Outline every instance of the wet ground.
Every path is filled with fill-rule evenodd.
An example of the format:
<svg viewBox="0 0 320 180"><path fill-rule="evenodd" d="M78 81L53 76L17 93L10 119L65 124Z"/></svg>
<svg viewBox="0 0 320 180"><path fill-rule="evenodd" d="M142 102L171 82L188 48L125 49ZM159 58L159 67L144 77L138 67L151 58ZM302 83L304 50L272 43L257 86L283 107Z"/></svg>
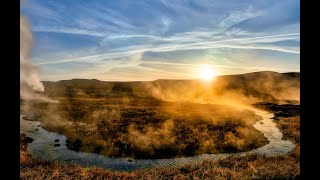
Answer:
<svg viewBox="0 0 320 180"><path fill-rule="evenodd" d="M174 166L181 166L187 164L191 164L200 163L204 160L211 160L228 156L231 154L205 154L188 157L182 157L166 159L139 159L115 158L93 153L76 152L68 149L66 145L66 136L56 133L47 131L39 126L41 122L26 120L22 114L20 117L20 133L24 133L33 140L28 146L28 150L34 158L37 158L43 160L56 160L62 162L71 162L86 166L95 166L113 170L133 170L143 168ZM275 123L273 122L274 114L262 110L254 109L253 111L258 115L263 116L262 120L257 122L254 127L263 133L265 137L269 140L268 144L252 151L238 153L236 154L245 155L249 153L256 153L270 156L278 154L285 154L292 150L295 146L291 141L285 140L282 139L282 134Z"/></svg>

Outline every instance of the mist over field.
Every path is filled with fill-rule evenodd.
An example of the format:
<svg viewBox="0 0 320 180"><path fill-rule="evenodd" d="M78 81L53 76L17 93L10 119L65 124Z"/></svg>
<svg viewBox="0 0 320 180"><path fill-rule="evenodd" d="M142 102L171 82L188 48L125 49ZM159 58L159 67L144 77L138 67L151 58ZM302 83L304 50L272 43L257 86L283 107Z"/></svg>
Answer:
<svg viewBox="0 0 320 180"><path fill-rule="evenodd" d="M50 130L65 134L68 138L67 144L70 149L79 151L94 152L115 156L127 156L137 158L160 158L210 153L246 151L263 145L268 142L261 133L254 129L252 125L262 118L248 111L241 110L253 108L253 104L261 102L282 103L294 103L299 104L300 82L300 73L256 72L247 74L217 77L211 81L195 80L161 80L142 82L110 82L79 79L54 82L43 82L45 89L44 96L59 100L59 104L33 102L22 106L22 111L31 117L42 122L44 127Z"/></svg>
<svg viewBox="0 0 320 180"><path fill-rule="evenodd" d="M153 97L161 100L172 101L182 101L199 103L224 104L234 101L239 103L250 104L261 101L278 102L283 102L290 101L299 102L300 98L300 73L287 73L265 72L255 72L246 74L221 76L215 77L212 81L194 80L163 80L132 82L108 82L96 80L88 80L82 79L66 80L55 82L43 82L48 89L45 93L46 95L54 97L96 97L123 96Z"/></svg>
<svg viewBox="0 0 320 180"><path fill-rule="evenodd" d="M300 4L298 0L268 1L219 1L211 2L206 0L192 1L187 0L121 1L60 1L20 0L20 179L300 179Z"/></svg>

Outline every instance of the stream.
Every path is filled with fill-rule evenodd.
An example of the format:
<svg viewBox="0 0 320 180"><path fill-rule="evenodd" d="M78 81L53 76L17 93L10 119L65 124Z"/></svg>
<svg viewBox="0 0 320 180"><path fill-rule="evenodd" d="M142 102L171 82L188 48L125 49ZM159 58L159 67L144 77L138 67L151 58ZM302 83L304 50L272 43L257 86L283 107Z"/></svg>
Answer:
<svg viewBox="0 0 320 180"><path fill-rule="evenodd" d="M129 171L142 168L163 167L179 167L188 164L193 164L200 163L204 160L213 160L226 157L231 155L230 153L210 154L205 154L187 157L181 157L165 159L134 159L128 160L128 158L120 157L110 157L94 153L77 152L72 150L69 150L66 145L66 136L53 132L49 132L39 126L41 123L37 121L28 121L22 118L25 115L20 115L20 133L24 133L29 137L33 138L33 142L28 144L28 151L34 158L44 160L56 160L62 162L70 162L85 166L94 166L112 170L123 171ZM273 114L262 110L253 109L254 113L261 116L264 118L253 125L256 129L262 132L269 141L269 143L262 147L246 152L236 153L234 154L245 155L252 153L263 154L267 156L281 155L289 152L296 147L291 141L282 139L282 134L278 128L276 123L271 119L275 116ZM53 145L59 143L61 146L55 146ZM57 138L59 142L54 142Z"/></svg>

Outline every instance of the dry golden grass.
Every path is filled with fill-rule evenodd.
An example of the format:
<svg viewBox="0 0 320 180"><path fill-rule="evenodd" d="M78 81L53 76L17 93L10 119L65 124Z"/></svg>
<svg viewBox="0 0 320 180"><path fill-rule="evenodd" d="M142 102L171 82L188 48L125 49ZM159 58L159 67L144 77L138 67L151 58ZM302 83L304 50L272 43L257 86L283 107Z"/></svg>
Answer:
<svg viewBox="0 0 320 180"><path fill-rule="evenodd" d="M23 135L20 135L20 173L21 179L237 179L300 179L300 117L278 117L276 121L279 125L280 129L285 137L295 142L296 146L289 154L285 155L271 157L267 157L259 155L251 155L242 157L236 156L230 156L226 158L215 161L205 161L199 164L180 167L155 168L149 169L138 170L130 172L117 172L94 167L87 168L72 164L64 164L57 162L51 162L41 161L33 158L26 152L27 143L31 141ZM74 104L66 107L73 113L74 117L84 117L78 122L79 130L81 129L81 123L88 122L87 116L81 116L83 115L79 110L83 108L87 112L91 111L90 108L95 109L98 107L103 108L99 102L103 102L103 99L86 98L80 103L73 99L68 99L68 104ZM121 102L128 108L135 106L135 102L130 99L114 99L105 103L110 107L118 107L115 103ZM156 101L151 102L154 104L148 103L142 99L137 99L139 106L144 107L150 107L158 105ZM65 131L62 127L58 126L56 128L61 128L61 132ZM89 101L90 106L85 105ZM94 116L100 117L99 113ZM192 110L196 111L197 109L190 108ZM115 114L109 117L116 117Z"/></svg>
<svg viewBox="0 0 320 180"><path fill-rule="evenodd" d="M300 143L300 116L296 116L292 117L286 117L288 118L280 117L279 120L279 126L283 131L284 136L289 139L297 143Z"/></svg>
<svg viewBox="0 0 320 180"><path fill-rule="evenodd" d="M24 137L20 135L20 155L21 153L20 160L21 164L20 169L20 173L21 179L153 179L224 179L232 179L236 180L243 179L300 179L300 145L297 144L296 148L286 155L267 157L259 155L251 155L242 157L236 156L232 156L215 161L205 161L199 164L193 166L189 165L178 168L174 167L170 168L158 168L138 170L131 172L116 172L93 167L87 168L72 164L63 164L55 162L46 162L33 159L29 154L25 152L26 142ZM293 119L284 119L284 121L290 125L301 118ZM287 128L282 129L283 133L289 133L289 130L295 130L298 128Z"/></svg>
<svg viewBox="0 0 320 180"><path fill-rule="evenodd" d="M263 156L249 155L251 156L241 157L232 156L222 160L214 161L206 161L200 164L193 166L186 166L179 168L158 168L143 170L139 170L131 172L116 172L93 167L91 168L86 168L71 164L61 164L54 162L41 162L34 159L32 164L22 164L20 170L20 175L22 179L291 179L298 178L300 174L300 170L299 161L290 155L268 158Z"/></svg>
<svg viewBox="0 0 320 180"><path fill-rule="evenodd" d="M60 98L58 104L33 103L33 116L42 121L42 125L45 129L63 134L67 137L67 147L72 150L98 153L106 155L119 157L144 158L167 158L181 156L189 156L206 153L235 152L247 151L265 145L268 141L261 132L251 126L262 118L249 111L240 111L228 106L204 104L188 103L167 102L149 98L127 97L115 97L106 99L102 98Z"/></svg>

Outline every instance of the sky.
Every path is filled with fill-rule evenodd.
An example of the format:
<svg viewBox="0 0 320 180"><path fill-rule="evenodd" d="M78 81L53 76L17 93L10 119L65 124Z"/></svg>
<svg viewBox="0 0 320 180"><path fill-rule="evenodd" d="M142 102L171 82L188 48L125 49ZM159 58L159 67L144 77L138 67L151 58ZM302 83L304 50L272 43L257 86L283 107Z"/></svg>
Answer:
<svg viewBox="0 0 320 180"><path fill-rule="evenodd" d="M45 0L26 0L21 3L20 14L26 17L31 25L34 41L31 56L32 61L41 67L40 76L41 80L54 81L79 78L88 79L96 79L108 81L145 81L159 79L191 79L198 78L204 68L211 69L218 75L237 74L260 71L293 72L300 72L300 2L296 0L158 0L116 0L112 1L102 0Z"/></svg>

